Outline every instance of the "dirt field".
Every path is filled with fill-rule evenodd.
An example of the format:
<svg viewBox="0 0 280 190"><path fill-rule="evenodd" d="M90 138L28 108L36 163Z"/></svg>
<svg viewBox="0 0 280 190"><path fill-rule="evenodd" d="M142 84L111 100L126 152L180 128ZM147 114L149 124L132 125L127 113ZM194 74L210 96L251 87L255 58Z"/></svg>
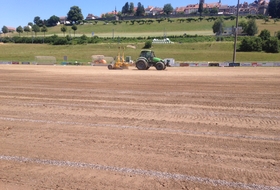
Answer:
<svg viewBox="0 0 280 190"><path fill-rule="evenodd" d="M139 71L132 68L128 70L108 70L104 67L7 65L0 65L0 189L17 189L21 190L34 189L181 189L280 189L280 68L169 68L165 71L157 71L152 68L147 71Z"/></svg>

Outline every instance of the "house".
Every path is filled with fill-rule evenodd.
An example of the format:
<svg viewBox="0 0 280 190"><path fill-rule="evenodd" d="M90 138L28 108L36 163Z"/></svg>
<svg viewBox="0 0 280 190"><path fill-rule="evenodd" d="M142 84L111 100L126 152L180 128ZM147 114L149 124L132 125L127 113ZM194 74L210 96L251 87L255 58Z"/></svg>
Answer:
<svg viewBox="0 0 280 190"><path fill-rule="evenodd" d="M187 5L185 8L184 13L186 14L190 14L198 12L199 6L199 4L189 4L191 5Z"/></svg>
<svg viewBox="0 0 280 190"><path fill-rule="evenodd" d="M185 12L185 8L187 7L184 6L182 7L176 7L174 11L176 15L177 14L181 14Z"/></svg>
<svg viewBox="0 0 280 190"><path fill-rule="evenodd" d="M222 35L226 36L230 36L235 34L235 28L233 27L226 27L225 26L224 31ZM237 34L240 35L242 34L243 30L243 28L241 27L237 27Z"/></svg>
<svg viewBox="0 0 280 190"><path fill-rule="evenodd" d="M199 4L198 3L196 4L190 4L185 7L184 12L186 14L190 14L197 13L199 8ZM210 11L214 8L218 8L218 10L221 6L221 3L219 2L215 2L217 3L207 3L203 4L203 9L208 9ZM179 9L182 10L182 8ZM176 11L177 13L177 10Z"/></svg>
<svg viewBox="0 0 280 190"><path fill-rule="evenodd" d="M230 6L226 5L222 5L219 7L219 11L217 12L222 12L224 14L230 14L234 12L231 12L231 10Z"/></svg>
<svg viewBox="0 0 280 190"><path fill-rule="evenodd" d="M98 16L94 16L93 14L88 14L85 20L94 20L100 18Z"/></svg>
<svg viewBox="0 0 280 190"><path fill-rule="evenodd" d="M147 6L149 7L145 8L145 14L148 15L152 15L152 10L155 8L152 6Z"/></svg>
<svg viewBox="0 0 280 190"><path fill-rule="evenodd" d="M268 2L264 0L259 0L258 3L258 14L262 14L266 15L267 14L267 10L269 2Z"/></svg>
<svg viewBox="0 0 280 190"><path fill-rule="evenodd" d="M15 32L16 30L16 28L12 27L7 27L9 33L10 32Z"/></svg>
<svg viewBox="0 0 280 190"><path fill-rule="evenodd" d="M210 12L213 8L217 8L219 11L220 6L221 8L221 3L219 2L215 2L217 3L212 3L204 4L203 9L208 9Z"/></svg>
<svg viewBox="0 0 280 190"><path fill-rule="evenodd" d="M163 8L157 7L155 7L152 12L153 15L162 14L164 13Z"/></svg>
<svg viewBox="0 0 280 190"><path fill-rule="evenodd" d="M164 13L163 12L163 8L158 7L148 6L149 7L145 8L145 15L156 15Z"/></svg>
<svg viewBox="0 0 280 190"><path fill-rule="evenodd" d="M16 31L16 28L12 27L7 27L9 32L12 32Z"/></svg>
<svg viewBox="0 0 280 190"><path fill-rule="evenodd" d="M59 16L60 22L57 23L57 25L62 24L71 24L69 23L71 22L67 21L67 17L65 16L61 16L60 18Z"/></svg>

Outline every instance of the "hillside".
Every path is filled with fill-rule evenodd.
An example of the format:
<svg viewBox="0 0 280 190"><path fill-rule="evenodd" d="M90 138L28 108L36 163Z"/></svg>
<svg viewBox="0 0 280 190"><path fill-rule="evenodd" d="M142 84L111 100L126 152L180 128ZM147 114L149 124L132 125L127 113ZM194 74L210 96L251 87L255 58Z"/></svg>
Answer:
<svg viewBox="0 0 280 190"><path fill-rule="evenodd" d="M180 22L179 19L172 19L171 18L172 22L170 22L166 19L159 23L154 19L153 22L142 23L142 22L136 20L133 25L131 21L122 21L113 23L111 22L97 21L97 23L93 22L84 23L83 25L78 25L78 29L75 33L71 28L71 26L67 26L67 30L64 34L61 31L62 24L54 27L49 27L47 33L46 31L45 36L50 36L55 34L59 36L64 36L68 35L73 36L80 36L84 34L91 37L94 32L94 36L105 37L140 37L172 35L181 35L185 34L194 35L213 35L212 28L214 21L207 21L205 17L202 21L194 21L188 22L185 18L185 22ZM257 20L257 24L259 32L264 29L268 29L272 35L279 30L279 22L274 23L273 19L265 23L264 20ZM235 20L225 20L226 27L231 27L235 25ZM21 36L30 36L33 34L24 32ZM44 32L38 32L36 36L44 36ZM10 33L5 35L13 36L19 34L16 32L12 34ZM246 20L244 17L240 17L239 22Z"/></svg>

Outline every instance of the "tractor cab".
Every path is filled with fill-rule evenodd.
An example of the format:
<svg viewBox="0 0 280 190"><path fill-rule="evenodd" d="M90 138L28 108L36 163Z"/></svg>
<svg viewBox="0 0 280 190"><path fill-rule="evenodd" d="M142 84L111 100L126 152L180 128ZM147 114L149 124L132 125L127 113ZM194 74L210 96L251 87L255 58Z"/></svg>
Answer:
<svg viewBox="0 0 280 190"><path fill-rule="evenodd" d="M155 62L160 61L158 59L154 60L155 57L156 59L156 57L153 51L149 50L142 50L139 57L143 57L147 59L147 60L151 62Z"/></svg>

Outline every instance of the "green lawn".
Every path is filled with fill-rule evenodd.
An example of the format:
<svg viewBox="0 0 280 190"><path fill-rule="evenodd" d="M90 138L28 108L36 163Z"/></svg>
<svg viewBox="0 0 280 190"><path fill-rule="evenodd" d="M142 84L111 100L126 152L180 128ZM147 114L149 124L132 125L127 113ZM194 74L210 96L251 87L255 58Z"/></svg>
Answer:
<svg viewBox="0 0 280 190"><path fill-rule="evenodd" d="M98 54L114 57L119 53L118 47L121 46L125 47L129 44L99 44L77 45L56 46L44 44L0 44L1 51L0 52L0 60L7 61L34 61L34 56L55 56L58 62L59 63L63 61L64 56L68 56L68 61L91 62L91 55L100 55ZM158 57L165 58L175 58L175 60L179 62L190 61L233 61L233 42L206 42L204 43L160 44L155 44L152 48ZM237 52L236 57L236 62L247 61L279 61L279 54L273 54L261 52ZM138 44L131 44L136 46L136 49L126 48L125 51L125 56L131 56L135 60L138 56L143 45L145 44L142 43Z"/></svg>

